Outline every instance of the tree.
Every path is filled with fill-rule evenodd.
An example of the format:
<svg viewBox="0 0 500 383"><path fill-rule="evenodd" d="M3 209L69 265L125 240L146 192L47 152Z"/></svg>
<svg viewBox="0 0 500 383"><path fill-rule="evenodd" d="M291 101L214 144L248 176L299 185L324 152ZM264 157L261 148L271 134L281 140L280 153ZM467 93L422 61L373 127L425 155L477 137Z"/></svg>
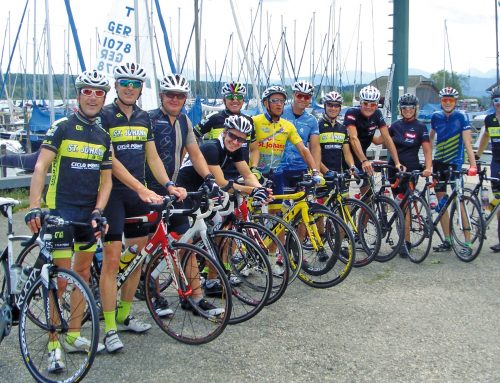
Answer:
<svg viewBox="0 0 500 383"><path fill-rule="evenodd" d="M449 72L445 70L441 70L430 75L437 89L441 89L446 86L449 86L454 88L458 91L461 96L463 96L463 87L467 86L468 79L467 76L459 74L455 72Z"/></svg>

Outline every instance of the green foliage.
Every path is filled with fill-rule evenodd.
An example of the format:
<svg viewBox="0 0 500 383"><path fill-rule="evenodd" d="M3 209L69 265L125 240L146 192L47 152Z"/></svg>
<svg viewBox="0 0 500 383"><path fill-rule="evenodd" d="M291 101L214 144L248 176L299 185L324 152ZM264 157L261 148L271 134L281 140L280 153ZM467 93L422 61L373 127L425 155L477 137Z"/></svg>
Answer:
<svg viewBox="0 0 500 383"><path fill-rule="evenodd" d="M2 192L2 197L8 198L12 198L21 201L21 204L14 207L14 212L25 209L30 206L29 205L29 189L25 188L18 188L14 189L10 189L4 190Z"/></svg>
<svg viewBox="0 0 500 383"><path fill-rule="evenodd" d="M467 76L459 74L455 72L450 72L445 70L441 70L432 74L431 73L431 78L434 82L437 89L441 89L446 86L454 87L460 93L460 97L464 97L463 88L466 87L468 80Z"/></svg>

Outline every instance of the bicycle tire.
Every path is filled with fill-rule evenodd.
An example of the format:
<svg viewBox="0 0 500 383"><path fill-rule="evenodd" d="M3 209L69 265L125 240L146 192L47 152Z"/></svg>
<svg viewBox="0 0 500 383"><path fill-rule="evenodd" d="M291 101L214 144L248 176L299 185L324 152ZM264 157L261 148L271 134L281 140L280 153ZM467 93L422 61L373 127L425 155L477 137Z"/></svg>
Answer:
<svg viewBox="0 0 500 383"><path fill-rule="evenodd" d="M99 334L99 328L98 315L92 295L86 283L73 271L52 266L49 271L50 276L49 280L52 286L57 286L57 292L53 289L48 290L44 287L41 276L37 278L27 292L25 302L21 309L19 321L19 339L23 360L31 375L39 382L77 382L84 378L92 366L97 350ZM63 346L68 331L72 329L72 323L82 323L81 314L74 314L70 311L60 307L56 310L60 313L59 323L47 325L46 320L46 312L45 308L49 306L47 299L55 294L60 297L55 301L69 300L68 295L73 295L75 291L79 291L82 296L85 307L81 307L79 311L83 313L90 312L90 318L80 327L80 334L89 340L91 345L87 352L79 353L71 353L62 351L62 360L64 364L64 368L56 374L47 372L47 346L50 332ZM36 322L32 321L32 315L39 315L43 318L38 317ZM61 293L61 288L64 284L64 289Z"/></svg>
<svg viewBox="0 0 500 383"><path fill-rule="evenodd" d="M266 305L269 305L276 302L282 297L286 290L288 285L288 280L290 272L289 260L286 254L285 248L281 241L266 227L258 223L252 222L238 222L236 225L237 230L255 241L260 247L268 258L272 270L281 260L282 264L278 273L273 271L272 285L271 292L267 300ZM244 264L234 265L234 267L236 276L240 275L242 270L244 270ZM270 253L270 246L266 246L265 241L269 239L276 249L274 253Z"/></svg>
<svg viewBox="0 0 500 383"><path fill-rule="evenodd" d="M409 250L409 258L412 263L420 263L425 260L429 253L432 245L433 228L432 213L430 208L426 201L421 197L417 195L411 195L404 209L403 215L405 220L405 231L406 229L406 217L409 213L410 224L409 228L411 247Z"/></svg>
<svg viewBox="0 0 500 383"><path fill-rule="evenodd" d="M307 237L302 244L304 250L304 258L302 267L298 277L301 281L310 286L316 288L327 288L332 287L344 281L351 271L355 257L355 250L354 237L348 226L336 215L322 205L316 204L311 204L309 208L309 213L315 225L321 221L323 222L323 229L318 230L323 242L326 246L319 251L315 251L311 245L305 242L310 241ZM297 217L293 223L297 225L302 222L301 217ZM341 257L341 251L345 254Z"/></svg>
<svg viewBox="0 0 500 383"><path fill-rule="evenodd" d="M232 284L231 288L233 299L233 305L229 324L234 324L241 323L250 319L256 315L265 307L266 303L269 298L273 284L272 268L267 257L257 243L238 232L222 230L212 232L214 233L210 236L214 239L212 243L217 245L217 255L219 260L226 258L230 266L230 273L237 276L241 282L239 285ZM238 273L240 263L244 263L250 271L249 276Z"/></svg>
<svg viewBox="0 0 500 383"><path fill-rule="evenodd" d="M380 250L374 259L379 262L387 262L394 258L400 251L404 243L404 227L403 214L397 203L387 196L377 195L373 198L369 197L369 199L363 201L370 206L376 215L382 231L382 238Z"/></svg>
<svg viewBox="0 0 500 383"><path fill-rule="evenodd" d="M182 258L181 266L186 273L188 266L196 272L190 276L193 281L196 277L202 284L203 278L200 271L209 266L220 280L221 292L219 297L204 297L215 307L223 309L223 315L201 316L192 297L196 293L201 296L202 292L193 287L191 283L187 285L180 279L178 289L174 284L170 269L167 267L163 252L158 252L151 258L146 267L145 280L151 283L145 283L145 298L148 309L155 322L161 330L174 339L186 344L197 345L207 343L217 338L227 326L232 308L231 290L223 268L205 251L193 245L179 242L174 242L170 244L172 250L176 251L175 256ZM161 318L156 311L154 304L160 297L168 301L172 314ZM161 288L157 289L158 284Z"/></svg>
<svg viewBox="0 0 500 383"><path fill-rule="evenodd" d="M460 220L464 218L459 217L456 200L452 202L450 209L450 229L451 245L453 250L459 259L465 262L471 262L478 256L482 248L484 242L485 228L484 222L480 206L475 199L467 195L462 195L458 197L461 203L463 202L466 208L467 214L471 220L471 226L462 230L463 231L469 231L471 236L469 242L471 246L466 245L465 232L463 235L463 239L460 231Z"/></svg>
<svg viewBox="0 0 500 383"><path fill-rule="evenodd" d="M354 260L353 267L362 267L370 264L378 253L381 245L382 231L376 215L370 207L365 203L359 200L351 198L343 198L342 203L346 206L351 206L349 213L353 221L348 219L344 221L349 227L355 236L356 246L356 259ZM329 207L333 213L340 217L344 216L339 210L342 208L336 200L332 199Z"/></svg>
<svg viewBox="0 0 500 383"><path fill-rule="evenodd" d="M29 246L23 247L17 258L16 263L22 266L23 267L32 267L36 264L35 263L38 258L40 251L39 243L35 242Z"/></svg>
<svg viewBox="0 0 500 383"><path fill-rule="evenodd" d="M291 284L297 277L301 269L303 261L303 251L300 240L294 228L287 222L280 217L265 213L256 215L252 215L251 219L259 223L272 230L276 235L278 231L285 230L285 238L284 240L286 252L288 256L288 263L291 272L288 279L288 284Z"/></svg>

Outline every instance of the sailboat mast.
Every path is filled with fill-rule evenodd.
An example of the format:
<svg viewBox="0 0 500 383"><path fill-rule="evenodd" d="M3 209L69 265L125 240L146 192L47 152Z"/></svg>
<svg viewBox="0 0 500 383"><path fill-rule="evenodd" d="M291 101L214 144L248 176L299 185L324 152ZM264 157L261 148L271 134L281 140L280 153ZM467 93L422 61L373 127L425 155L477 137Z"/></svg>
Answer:
<svg viewBox="0 0 500 383"><path fill-rule="evenodd" d="M195 69L196 73L195 90L195 94L197 97L200 93L200 39L199 16L199 5L198 7L199 0L194 0L195 22Z"/></svg>
<svg viewBox="0 0 500 383"><path fill-rule="evenodd" d="M48 89L50 117L50 124L52 125L55 119L54 105L53 82L53 73L51 53L51 44L50 25L49 2L49 0L45 0L46 16L46 25L47 47L48 73L49 73L48 84Z"/></svg>
<svg viewBox="0 0 500 383"><path fill-rule="evenodd" d="M37 47L36 32L37 28L36 27L36 0L34 0L34 8L33 27L34 25L33 32L33 70L32 81L33 79L32 86L32 99L36 101L37 96L36 91L36 62L37 52L36 45Z"/></svg>

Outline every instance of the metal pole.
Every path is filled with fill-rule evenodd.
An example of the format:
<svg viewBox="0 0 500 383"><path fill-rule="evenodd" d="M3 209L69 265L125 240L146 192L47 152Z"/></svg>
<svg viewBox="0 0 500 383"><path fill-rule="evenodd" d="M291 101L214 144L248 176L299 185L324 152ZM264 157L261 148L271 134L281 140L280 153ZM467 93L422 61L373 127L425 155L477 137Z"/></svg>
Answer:
<svg viewBox="0 0 500 383"><path fill-rule="evenodd" d="M48 84L49 99L50 121L51 126L55 119L54 105L53 82L53 72L51 54L51 41L50 28L49 5L49 0L45 0L46 14L47 41L47 45L48 69L49 73Z"/></svg>
<svg viewBox="0 0 500 383"><path fill-rule="evenodd" d="M495 0L495 26L496 34L495 32L496 42L496 86L499 86L500 81L499 64L499 49L498 28L498 8L499 4L497 4L497 0Z"/></svg>
<svg viewBox="0 0 500 383"><path fill-rule="evenodd" d="M394 122L398 113L397 102L399 90L399 86L403 86L406 90L408 79L408 60L409 28L409 0L400 0L394 1L393 22L393 55L394 73L391 91L391 113Z"/></svg>

